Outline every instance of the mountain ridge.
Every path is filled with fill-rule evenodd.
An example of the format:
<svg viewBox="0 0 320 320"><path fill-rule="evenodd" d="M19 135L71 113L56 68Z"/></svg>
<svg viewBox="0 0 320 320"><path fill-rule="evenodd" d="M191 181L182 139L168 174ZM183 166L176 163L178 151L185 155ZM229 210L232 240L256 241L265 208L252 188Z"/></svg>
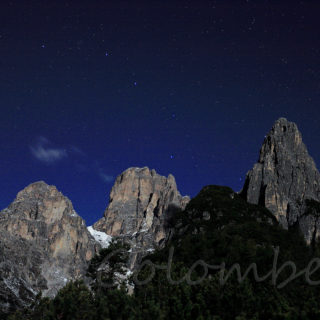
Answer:
<svg viewBox="0 0 320 320"><path fill-rule="evenodd" d="M237 216L234 210L239 209L250 223L263 223L274 226L278 224L285 229L299 229L307 244L314 244L320 236L320 175L314 162L302 140L302 136L296 124L280 117L274 124L265 138L260 151L258 161L247 174L244 186L240 193L233 192L230 188L210 186L204 187L195 199L180 195L173 175L161 176L154 169L133 167L128 168L117 177L110 194L110 200L102 218L87 229L84 221L74 210L71 201L58 191L56 187L47 185L44 181L38 181L29 185L19 192L13 202L0 213L0 230L4 236L0 240L0 251L2 255L0 262L0 308L7 312L15 308L22 308L30 304L41 290L45 296L52 297L70 280L86 279L86 269L91 259L98 254L100 249L106 248L115 241L119 240L128 244L130 248L127 269L131 272L136 270L145 257L162 249L177 236L185 237L187 233L198 235L206 231L207 225L216 230L231 222L241 225L241 216ZM177 224L178 217L190 225ZM211 201L225 205L226 210Z"/></svg>

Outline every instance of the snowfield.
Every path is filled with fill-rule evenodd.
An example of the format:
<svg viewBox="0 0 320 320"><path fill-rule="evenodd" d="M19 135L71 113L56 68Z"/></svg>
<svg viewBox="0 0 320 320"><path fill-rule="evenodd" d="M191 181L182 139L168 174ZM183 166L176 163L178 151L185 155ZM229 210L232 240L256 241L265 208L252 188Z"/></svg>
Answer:
<svg viewBox="0 0 320 320"><path fill-rule="evenodd" d="M112 236L106 234L106 233L95 230L92 226L89 226L87 229L97 242L101 244L102 248L107 248L110 244L112 240Z"/></svg>

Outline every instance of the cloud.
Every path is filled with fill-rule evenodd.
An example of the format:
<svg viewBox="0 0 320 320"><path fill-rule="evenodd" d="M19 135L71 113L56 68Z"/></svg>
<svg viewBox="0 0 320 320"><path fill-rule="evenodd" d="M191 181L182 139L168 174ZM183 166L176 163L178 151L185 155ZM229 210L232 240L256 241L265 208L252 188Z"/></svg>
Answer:
<svg viewBox="0 0 320 320"><path fill-rule="evenodd" d="M95 160L93 164L94 170L98 176L99 176L102 181L106 183L110 183L114 181L114 176L110 174L104 173L106 172L104 168L101 165L100 161L96 160Z"/></svg>
<svg viewBox="0 0 320 320"><path fill-rule="evenodd" d="M73 145L71 146L70 147L70 152L71 152L77 155L84 156L82 157L86 156L85 152L84 152L79 148Z"/></svg>
<svg viewBox="0 0 320 320"><path fill-rule="evenodd" d="M100 171L99 174L100 178L105 182L108 183L113 182L114 178L112 175L108 175Z"/></svg>
<svg viewBox="0 0 320 320"><path fill-rule="evenodd" d="M65 149L59 148L51 148L47 146L50 143L49 140L44 137L39 137L36 143L32 146L30 146L30 150L33 156L38 160L44 163L48 164L52 164L62 159L63 158L67 157L67 153Z"/></svg>
<svg viewBox="0 0 320 320"><path fill-rule="evenodd" d="M53 148L50 141L46 137L40 136L33 145L30 146L30 150L33 157L42 162L46 164L51 165L63 159L68 157L72 160L74 157L74 166L78 171L83 172L94 172L105 183L110 183L114 181L114 176L110 174L105 173L105 170L100 166L99 161L94 161L92 164L86 153L76 146L72 145L66 148ZM80 163L78 160L80 156Z"/></svg>

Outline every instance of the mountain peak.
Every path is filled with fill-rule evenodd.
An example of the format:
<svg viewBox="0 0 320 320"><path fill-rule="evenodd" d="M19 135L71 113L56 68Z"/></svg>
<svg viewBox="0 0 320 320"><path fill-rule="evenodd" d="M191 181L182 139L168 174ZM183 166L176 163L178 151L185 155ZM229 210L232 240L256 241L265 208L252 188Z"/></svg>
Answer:
<svg viewBox="0 0 320 320"><path fill-rule="evenodd" d="M310 242L315 235L320 236L320 231L316 217L305 216L305 202L307 199L320 200L320 175L312 158L309 154L302 140L302 136L296 124L284 118L280 118L275 123L270 131L266 136L260 151L260 156L258 162L254 165L253 169L248 172L242 193L249 203L265 205L276 217L282 226L286 228L298 223L307 241Z"/></svg>
<svg viewBox="0 0 320 320"><path fill-rule="evenodd" d="M274 125L279 124L288 124L286 125L290 124L294 124L294 123L287 120L288 119L284 117L280 117L280 118L276 120Z"/></svg>
<svg viewBox="0 0 320 320"><path fill-rule="evenodd" d="M260 161L263 161L268 154L279 153L285 153L287 152L297 154L304 154L304 156L310 157L305 146L302 141L302 136L297 126L294 122L291 122L284 118L280 118L275 122L273 126L269 132L265 137L262 147L260 151Z"/></svg>
<svg viewBox="0 0 320 320"><path fill-rule="evenodd" d="M148 167L140 168L133 167L126 170L117 177L110 194L110 201L103 218L93 225L94 229L116 237L124 237L130 241L135 253L131 255L131 266L134 266L137 258L137 254L142 255L149 250L153 250L157 246L162 244L168 238L168 230L166 230L166 222L176 210L184 209L189 200L189 197L182 197L178 191L175 179L170 173L168 177L158 175L154 169L150 170Z"/></svg>
<svg viewBox="0 0 320 320"><path fill-rule="evenodd" d="M70 200L57 190L56 186L50 186L41 180L29 185L19 192L15 200L5 209L1 213L0 231L3 236L0 242L0 263L5 263L9 266L11 271L6 281L0 283L0 292L6 292L9 298L4 302L0 294L0 307L7 304L8 299L12 304L19 305L33 299L38 292L42 291L45 296L54 296L58 289L62 288L67 282L85 274L88 261L92 258L99 246L94 240L87 229L84 220L76 214ZM20 281L13 280L22 276ZM26 265L20 262L26 260ZM6 248L15 248L10 251Z"/></svg>
<svg viewBox="0 0 320 320"><path fill-rule="evenodd" d="M49 186L45 181L41 180L39 181L37 181L32 183L28 186L25 188L31 187L29 186L38 187L44 187Z"/></svg>
<svg viewBox="0 0 320 320"><path fill-rule="evenodd" d="M33 198L45 197L47 193L59 193L59 192L55 186L49 185L46 182L42 181L39 181L32 183L27 186L17 194L17 199L26 198L26 197Z"/></svg>
<svg viewBox="0 0 320 320"><path fill-rule="evenodd" d="M288 120L287 118L282 117L275 121L273 127L281 127L281 128L283 132L290 131L299 131L296 123Z"/></svg>
<svg viewBox="0 0 320 320"><path fill-rule="evenodd" d="M288 121L286 118L279 118L274 124L269 134L282 135L290 135L290 133L294 133L296 132L300 134L301 135L296 124L293 122Z"/></svg>

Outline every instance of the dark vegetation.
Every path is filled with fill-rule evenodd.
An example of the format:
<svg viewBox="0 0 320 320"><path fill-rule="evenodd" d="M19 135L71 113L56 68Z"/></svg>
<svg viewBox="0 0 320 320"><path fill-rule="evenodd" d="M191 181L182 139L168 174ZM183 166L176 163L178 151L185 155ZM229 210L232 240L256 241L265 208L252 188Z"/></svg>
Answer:
<svg viewBox="0 0 320 320"><path fill-rule="evenodd" d="M169 254L173 252L173 258L170 275L172 279L177 281L185 276L194 264L193 273L189 272L190 281L200 280L204 274L206 264L219 265L224 262L228 271L234 263L240 264L242 276L251 263L256 263L259 277L269 274L273 266L276 248L279 248L277 271L285 261L294 261L298 272L306 268L313 257L319 256L319 246L312 247L306 245L302 235L296 230L283 230L269 211L262 207L246 203L240 196L227 187L207 186L189 204L184 212L177 213L170 222L175 232L166 247L145 258L141 269L136 274L138 280L152 279L143 285L135 285L134 293L129 295L127 291L128 282L119 280L118 274L125 274L126 247L121 252L122 244L114 243L93 259L87 273L93 280L90 289L80 281L69 283L52 299L38 297L34 304L29 308L10 316L9 320L26 319L89 319L216 319L320 319L320 285L310 285L302 275L281 288L273 284L271 275L263 281L256 282L251 269L247 277L240 285L234 271L224 286L219 283L221 274L219 270L208 269L208 274L197 284L191 285L184 281L179 284L170 284L167 275ZM292 273L292 269L288 266L281 271L277 280L277 285L286 280ZM113 250L117 250L107 267L102 268L105 259ZM320 213L318 205L314 203L307 203L315 216ZM320 272L315 271L310 277L313 281L320 280ZM152 278L152 263L162 267L156 269ZM103 284L117 283L116 287L103 286ZM203 260L202 264L194 265L199 259ZM98 274L101 268L105 270L103 274ZM128 280L133 282L135 275ZM316 269L316 262L311 269Z"/></svg>

